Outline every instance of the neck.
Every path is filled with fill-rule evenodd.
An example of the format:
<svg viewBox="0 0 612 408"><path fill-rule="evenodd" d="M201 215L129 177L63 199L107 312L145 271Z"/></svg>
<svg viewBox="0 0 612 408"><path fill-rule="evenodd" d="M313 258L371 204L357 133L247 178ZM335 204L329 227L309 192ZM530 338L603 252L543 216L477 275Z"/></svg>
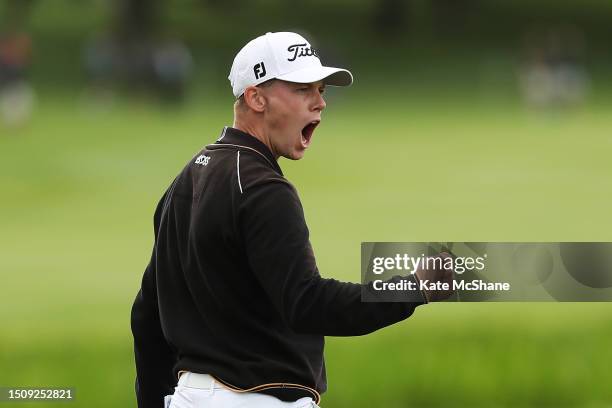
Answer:
<svg viewBox="0 0 612 408"><path fill-rule="evenodd" d="M267 133L264 128L263 123L259 123L254 121L249 121L243 120L235 117L232 127L248 134L254 137L260 141L267 146L274 156L277 161L279 156L278 156L272 147L270 140L266 135Z"/></svg>

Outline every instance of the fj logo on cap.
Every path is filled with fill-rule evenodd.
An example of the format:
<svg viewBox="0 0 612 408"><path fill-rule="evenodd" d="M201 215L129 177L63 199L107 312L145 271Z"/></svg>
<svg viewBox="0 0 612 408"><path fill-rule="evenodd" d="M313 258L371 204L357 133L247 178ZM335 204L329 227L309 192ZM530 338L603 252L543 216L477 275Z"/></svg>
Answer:
<svg viewBox="0 0 612 408"><path fill-rule="evenodd" d="M266 74L266 69L263 61L254 66L253 71L254 69L255 78L258 79L259 79L265 76Z"/></svg>
<svg viewBox="0 0 612 408"><path fill-rule="evenodd" d="M287 50L291 53L293 53L292 57L287 59L289 61L294 61L298 57L308 56L312 56L319 57L315 49L311 47L310 48L306 42L301 44L296 44L289 46Z"/></svg>

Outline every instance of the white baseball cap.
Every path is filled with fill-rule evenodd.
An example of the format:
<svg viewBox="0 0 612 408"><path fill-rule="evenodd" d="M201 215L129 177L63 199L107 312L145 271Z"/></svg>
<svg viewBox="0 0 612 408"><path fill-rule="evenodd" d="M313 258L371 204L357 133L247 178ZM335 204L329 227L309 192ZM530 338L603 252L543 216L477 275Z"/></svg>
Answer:
<svg viewBox="0 0 612 408"><path fill-rule="evenodd" d="M349 86L353 80L352 74L348 70L334 67L326 67L322 65L316 51L305 38L298 34L291 32L269 32L250 41L239 51L235 58L228 78L236 98L240 97L248 86L255 85L271 79L278 79L286 81L301 83L310 83L323 80L326 85L339 86Z"/></svg>

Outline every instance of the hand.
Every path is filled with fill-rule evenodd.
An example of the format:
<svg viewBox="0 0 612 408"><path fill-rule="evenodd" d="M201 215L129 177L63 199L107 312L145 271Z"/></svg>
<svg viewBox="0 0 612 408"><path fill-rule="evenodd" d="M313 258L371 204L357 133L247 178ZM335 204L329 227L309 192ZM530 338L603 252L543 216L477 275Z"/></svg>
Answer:
<svg viewBox="0 0 612 408"><path fill-rule="evenodd" d="M433 263L433 268L427 269L419 268L415 274L417 278L425 288L423 289L427 302L440 301L450 297L455 291L453 287L453 280L454 272L452 268L446 269L444 268L445 260L451 258L450 254L443 252L436 256L428 257L430 261L433 257L437 260Z"/></svg>

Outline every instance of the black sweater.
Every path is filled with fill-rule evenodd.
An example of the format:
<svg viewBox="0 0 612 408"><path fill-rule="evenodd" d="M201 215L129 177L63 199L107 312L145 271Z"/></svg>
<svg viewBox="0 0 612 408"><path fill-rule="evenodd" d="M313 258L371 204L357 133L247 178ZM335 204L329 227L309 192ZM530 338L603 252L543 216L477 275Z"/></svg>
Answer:
<svg viewBox="0 0 612 408"><path fill-rule="evenodd" d="M137 372L136 391L139 407L160 407L164 396L172 393L180 370L211 374L226 384L245 389L271 383L283 383L260 391L288 401L309 395L315 398L326 390L326 379L323 355L324 336L352 336L365 334L407 318L420 303L361 303L361 285L322 278L317 268L301 204L295 189L283 176L281 169L269 149L253 136L228 127L217 142L196 154L177 177L159 202L154 217L155 246L132 309L131 319ZM298 384L306 387L293 387L286 384Z"/></svg>

